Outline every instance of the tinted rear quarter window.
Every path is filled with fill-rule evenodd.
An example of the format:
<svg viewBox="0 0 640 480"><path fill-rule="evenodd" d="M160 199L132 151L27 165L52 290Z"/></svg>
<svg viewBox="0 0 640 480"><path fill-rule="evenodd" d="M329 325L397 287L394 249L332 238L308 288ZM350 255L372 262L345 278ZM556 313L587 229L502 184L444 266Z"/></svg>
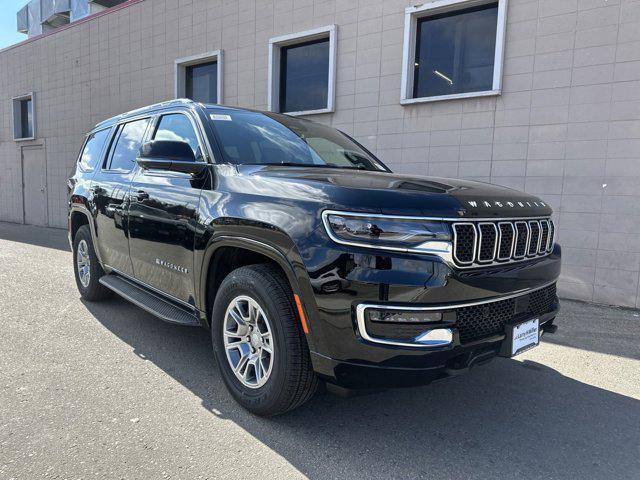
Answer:
<svg viewBox="0 0 640 480"><path fill-rule="evenodd" d="M144 137L145 132L150 119L141 119L121 125L119 126L114 146L112 148L111 157L108 169L113 171L124 172L128 172L132 170Z"/></svg>
<svg viewBox="0 0 640 480"><path fill-rule="evenodd" d="M78 163L81 170L86 171L93 171L100 162L104 146L109 136L111 129L108 128L91 134L88 138L82 152Z"/></svg>

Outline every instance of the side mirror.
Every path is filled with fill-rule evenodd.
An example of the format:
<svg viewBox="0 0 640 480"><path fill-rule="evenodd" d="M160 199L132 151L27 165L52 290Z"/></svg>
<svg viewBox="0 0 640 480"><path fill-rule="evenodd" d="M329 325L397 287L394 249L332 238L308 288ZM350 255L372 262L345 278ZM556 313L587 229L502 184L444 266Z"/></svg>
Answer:
<svg viewBox="0 0 640 480"><path fill-rule="evenodd" d="M137 162L143 169L147 170L151 169L196 174L200 173L207 168L207 164L203 162L197 162L191 146L187 142L162 140L155 140L143 144L140 150Z"/></svg>

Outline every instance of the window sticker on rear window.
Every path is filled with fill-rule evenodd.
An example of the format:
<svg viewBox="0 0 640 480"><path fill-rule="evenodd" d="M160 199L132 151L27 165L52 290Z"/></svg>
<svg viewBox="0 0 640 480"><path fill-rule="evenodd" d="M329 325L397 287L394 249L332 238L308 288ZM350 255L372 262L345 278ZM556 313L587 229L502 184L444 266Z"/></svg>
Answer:
<svg viewBox="0 0 640 480"><path fill-rule="evenodd" d="M232 119L230 115L222 114L210 114L210 116L211 120L218 121L232 121Z"/></svg>

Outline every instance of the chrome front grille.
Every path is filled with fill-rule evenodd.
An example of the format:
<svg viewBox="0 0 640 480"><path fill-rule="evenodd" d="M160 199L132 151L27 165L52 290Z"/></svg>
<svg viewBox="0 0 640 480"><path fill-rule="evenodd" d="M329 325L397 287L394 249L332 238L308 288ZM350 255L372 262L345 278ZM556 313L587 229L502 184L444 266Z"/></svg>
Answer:
<svg viewBox="0 0 640 480"><path fill-rule="evenodd" d="M494 264L501 264L544 256L550 253L553 248L555 228L550 218L538 218L540 219L488 221L474 222L470 221L453 223L454 241L453 257L456 264L462 267L484 266Z"/></svg>

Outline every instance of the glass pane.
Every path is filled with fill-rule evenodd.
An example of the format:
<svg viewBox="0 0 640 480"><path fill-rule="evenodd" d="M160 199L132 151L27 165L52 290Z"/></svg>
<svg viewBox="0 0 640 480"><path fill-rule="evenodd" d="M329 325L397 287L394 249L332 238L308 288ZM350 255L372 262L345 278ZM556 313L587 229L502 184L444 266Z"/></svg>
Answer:
<svg viewBox="0 0 640 480"><path fill-rule="evenodd" d="M329 38L281 48L280 93L280 112L291 112L321 109L327 108L328 102Z"/></svg>
<svg viewBox="0 0 640 480"><path fill-rule="evenodd" d="M143 119L137 121L131 122L124 125L121 129L116 143L114 147L109 169L124 172L128 172L132 170L134 161L137 157L149 119Z"/></svg>
<svg viewBox="0 0 640 480"><path fill-rule="evenodd" d="M419 19L417 31L414 82L414 98L492 90L493 86L493 75L498 4L490 5Z"/></svg>
<svg viewBox="0 0 640 480"><path fill-rule="evenodd" d="M185 115L181 114L172 114L161 117L153 139L160 140L168 140L185 142L189 144L197 158L198 152L198 140L196 134L190 121Z"/></svg>
<svg viewBox="0 0 640 480"><path fill-rule="evenodd" d="M29 138L33 137L33 115L32 100L29 98L20 101L21 138Z"/></svg>
<svg viewBox="0 0 640 480"><path fill-rule="evenodd" d="M186 96L196 102L217 104L217 62L210 62L186 67Z"/></svg>
<svg viewBox="0 0 640 480"><path fill-rule="evenodd" d="M82 169L89 171L94 169L100 160L102 151L111 129L107 128L91 135L88 139L82 153L79 164Z"/></svg>
<svg viewBox="0 0 640 480"><path fill-rule="evenodd" d="M256 112L229 111L222 115L215 111L211 111L213 116L211 121L222 148L226 162L237 164L282 165L296 165L308 167L325 167L359 169L385 171L385 166L342 132L327 126L306 120L278 114L265 114Z"/></svg>

